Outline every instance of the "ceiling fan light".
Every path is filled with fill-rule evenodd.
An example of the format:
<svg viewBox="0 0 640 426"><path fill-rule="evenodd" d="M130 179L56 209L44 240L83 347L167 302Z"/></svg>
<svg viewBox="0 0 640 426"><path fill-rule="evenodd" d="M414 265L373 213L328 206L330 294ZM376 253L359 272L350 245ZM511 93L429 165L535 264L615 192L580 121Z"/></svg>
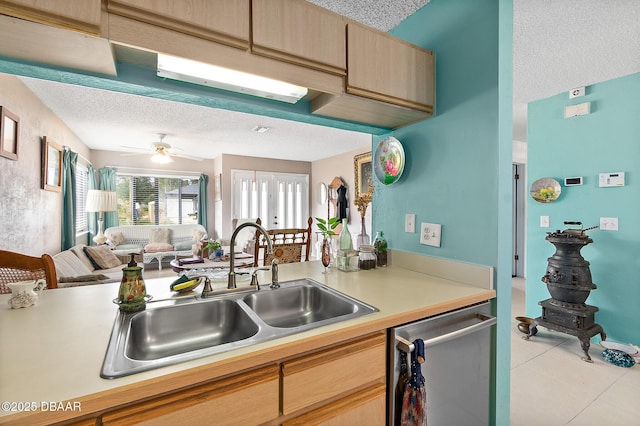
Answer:
<svg viewBox="0 0 640 426"><path fill-rule="evenodd" d="M203 85L250 95L291 103L295 103L307 94L307 88L268 78L177 57L162 54L158 54L157 65L157 75L161 77Z"/></svg>
<svg viewBox="0 0 640 426"><path fill-rule="evenodd" d="M151 157L151 161L155 163L162 164L164 164L171 163L173 160L170 156L165 153L156 153Z"/></svg>

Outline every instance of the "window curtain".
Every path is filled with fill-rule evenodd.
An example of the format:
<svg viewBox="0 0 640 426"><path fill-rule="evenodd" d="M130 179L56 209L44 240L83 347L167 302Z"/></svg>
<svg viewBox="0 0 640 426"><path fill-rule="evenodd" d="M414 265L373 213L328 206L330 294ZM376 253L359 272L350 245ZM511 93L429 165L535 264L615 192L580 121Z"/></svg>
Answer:
<svg viewBox="0 0 640 426"><path fill-rule="evenodd" d="M78 154L65 147L63 154L62 194L62 222L61 249L66 250L75 245L76 235L76 167L78 158Z"/></svg>
<svg viewBox="0 0 640 426"><path fill-rule="evenodd" d="M208 210L207 205L207 190L208 176L202 173L199 178L198 208L198 223L208 230L207 221Z"/></svg>
<svg viewBox="0 0 640 426"><path fill-rule="evenodd" d="M99 189L101 190L116 191L116 170L113 168L104 167L98 170L99 178ZM119 225L118 216L118 212L117 211L113 212L103 212L104 226L104 231L110 227L114 227Z"/></svg>
<svg viewBox="0 0 640 426"><path fill-rule="evenodd" d="M98 214L95 212L87 212L87 224L89 232L88 241L88 245L94 245L93 238L98 232ZM87 168L88 172L87 185L87 190L97 189L96 176L96 172L93 166L90 163Z"/></svg>

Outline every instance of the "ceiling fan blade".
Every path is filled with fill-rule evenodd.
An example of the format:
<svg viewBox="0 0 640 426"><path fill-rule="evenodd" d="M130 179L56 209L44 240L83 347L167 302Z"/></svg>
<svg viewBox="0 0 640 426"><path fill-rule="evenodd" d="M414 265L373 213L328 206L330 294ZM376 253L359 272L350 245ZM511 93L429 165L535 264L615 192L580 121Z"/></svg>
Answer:
<svg viewBox="0 0 640 426"><path fill-rule="evenodd" d="M170 153L169 154L170 156L183 158L196 161L201 161L204 159L197 157L184 154Z"/></svg>
<svg viewBox="0 0 640 426"><path fill-rule="evenodd" d="M129 149L139 151L143 151L148 152L151 151L147 148L142 148L130 146L122 146L121 144L120 148Z"/></svg>
<svg viewBox="0 0 640 426"><path fill-rule="evenodd" d="M119 155L122 156L138 156L142 155L153 154L149 152L142 152L140 153L123 153Z"/></svg>

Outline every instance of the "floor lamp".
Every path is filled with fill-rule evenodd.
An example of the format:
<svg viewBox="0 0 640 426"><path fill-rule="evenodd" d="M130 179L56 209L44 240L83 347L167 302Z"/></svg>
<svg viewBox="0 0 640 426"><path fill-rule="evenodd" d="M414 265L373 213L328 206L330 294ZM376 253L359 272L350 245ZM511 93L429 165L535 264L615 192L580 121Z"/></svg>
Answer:
<svg viewBox="0 0 640 426"><path fill-rule="evenodd" d="M108 238L103 233L103 212L112 212L117 210L117 196L115 191L97 190L88 190L87 196L86 209L87 212L98 212L99 214L98 222L99 232L92 240L98 245L104 244Z"/></svg>

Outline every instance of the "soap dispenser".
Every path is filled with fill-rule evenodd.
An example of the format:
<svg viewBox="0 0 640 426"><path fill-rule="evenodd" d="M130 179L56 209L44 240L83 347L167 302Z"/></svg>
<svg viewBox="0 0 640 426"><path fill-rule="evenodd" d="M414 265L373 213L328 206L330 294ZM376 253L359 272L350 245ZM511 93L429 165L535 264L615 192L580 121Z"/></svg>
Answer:
<svg viewBox="0 0 640 426"><path fill-rule="evenodd" d="M122 269L123 273L123 277L120 286L117 299L114 299L114 303L118 304L121 311L126 312L137 312L145 309L147 301L151 300L151 296L146 294L146 289L142 274L142 267L138 266L135 260L135 254L131 252L131 259L127 266Z"/></svg>

